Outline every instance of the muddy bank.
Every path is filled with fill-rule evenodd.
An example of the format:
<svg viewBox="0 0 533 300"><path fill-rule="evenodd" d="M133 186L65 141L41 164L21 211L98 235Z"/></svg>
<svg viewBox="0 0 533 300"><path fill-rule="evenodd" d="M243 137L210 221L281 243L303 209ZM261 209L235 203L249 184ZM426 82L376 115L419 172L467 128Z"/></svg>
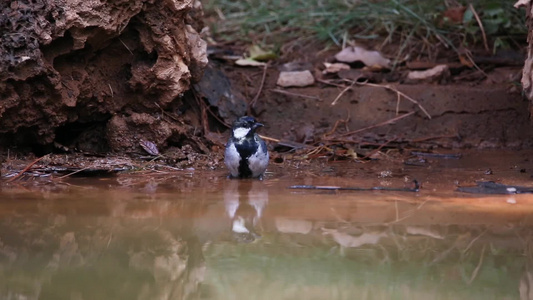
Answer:
<svg viewBox="0 0 533 300"><path fill-rule="evenodd" d="M207 61L205 43L198 33L202 28L202 9L199 1L177 0L160 2L136 0L132 1L9 1L0 4L0 31L4 32L0 41L0 143L4 149L16 146L30 146L36 152L48 152L63 148L88 152L135 151L141 138L151 140L160 145L182 139L186 132L193 131L194 120L182 123L157 120L165 109L178 114L186 104L181 98L193 82L200 79Z"/></svg>
<svg viewBox="0 0 533 300"><path fill-rule="evenodd" d="M299 159L323 157L330 159L367 159L392 149L476 148L532 148L533 132L528 114L529 107L516 84L522 71L520 66L478 62L483 72L455 62L445 78L429 82L408 82L404 80L408 66L374 72L369 81L375 85L349 84L336 77L323 74L324 62L330 61L337 50L324 50L324 46L295 48L290 51L281 50L282 57L270 62L267 69L237 66L233 61L221 58L220 53L244 54L231 45L217 45L218 54L212 51L208 67L206 45L199 33L202 29L202 9L198 1L170 1L159 3L138 0L121 2L70 2L66 7L55 1L43 3L17 1L1 6L0 29L9 32L0 38L0 149L10 159L2 174L10 174L27 166L35 159L49 153L54 154L35 165L48 174L47 161L52 161L58 172L68 173L87 169L122 170L122 165L115 166L116 161L129 160L127 169L144 168L145 162L153 160L161 165L152 168L178 168L213 169L220 168L228 126L235 117L246 114L253 115L266 125L260 133L268 139L274 164L296 153ZM312 86L299 88L281 88L276 82L285 63L294 63L308 69L317 80ZM34 153L20 161L12 160L20 153ZM349 71L368 72L353 66ZM157 150L150 155L146 145ZM69 154L68 160L58 154ZM107 156L101 167L99 161Z"/></svg>

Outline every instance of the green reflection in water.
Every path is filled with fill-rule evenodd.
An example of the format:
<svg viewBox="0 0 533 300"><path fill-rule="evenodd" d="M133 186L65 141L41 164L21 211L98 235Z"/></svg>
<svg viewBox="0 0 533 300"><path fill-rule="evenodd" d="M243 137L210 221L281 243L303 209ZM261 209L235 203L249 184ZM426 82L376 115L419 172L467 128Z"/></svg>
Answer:
<svg viewBox="0 0 533 300"><path fill-rule="evenodd" d="M520 278L524 272L525 257L516 250L496 249L490 250L476 247L462 256L457 248L449 252L447 257L434 262L446 249L428 249L418 253L411 250L411 258L402 258L398 250L382 244L346 250L342 254L339 248L315 247L292 247L285 245L267 243L260 245L243 245L221 244L213 245L206 253L208 271L205 283L208 295L216 299L308 299L357 299L517 299ZM417 243L421 241L414 240L405 242L404 246L408 247L410 243ZM480 252L484 252L482 261L480 264Z"/></svg>

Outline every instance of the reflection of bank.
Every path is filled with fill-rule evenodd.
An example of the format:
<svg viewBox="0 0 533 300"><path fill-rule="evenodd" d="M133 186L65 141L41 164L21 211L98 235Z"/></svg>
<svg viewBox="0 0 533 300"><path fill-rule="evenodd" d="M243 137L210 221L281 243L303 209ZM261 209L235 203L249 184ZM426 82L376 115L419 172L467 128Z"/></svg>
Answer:
<svg viewBox="0 0 533 300"><path fill-rule="evenodd" d="M50 199L29 204L39 205L34 212L22 214L12 213L10 218L0 218L0 299L198 299L206 269L202 244L191 227L191 218L185 218L195 212L203 212L204 204L200 201L187 201L160 199L154 202L148 197L133 198L131 193L124 193L124 197L113 198L105 194L95 198L83 197L66 201ZM80 208L85 202L96 207L88 213Z"/></svg>
<svg viewBox="0 0 533 300"><path fill-rule="evenodd" d="M259 233L261 225L261 219L263 211L268 202L268 190L263 181L253 180L231 180L226 187L224 191L224 201L226 212L231 221L231 228L233 236L237 242L251 242L260 237Z"/></svg>

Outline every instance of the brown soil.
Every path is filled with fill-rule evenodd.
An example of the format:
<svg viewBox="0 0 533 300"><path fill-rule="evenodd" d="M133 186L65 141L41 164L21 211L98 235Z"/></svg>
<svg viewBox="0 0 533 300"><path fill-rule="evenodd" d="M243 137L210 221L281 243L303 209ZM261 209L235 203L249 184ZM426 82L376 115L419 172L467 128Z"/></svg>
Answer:
<svg viewBox="0 0 533 300"><path fill-rule="evenodd" d="M159 146L166 146L174 141L182 139L184 132L194 132L194 124L159 122L162 110L177 111L184 105L181 97L189 88L191 82L200 79L207 61L205 46L197 31L201 30L201 10L195 1L173 0L162 3L138 0L106 2L91 1L5 1L0 4L0 31L5 32L0 39L0 144L4 150L25 146L39 154L63 150L89 153L124 152L135 152L141 139L151 140Z"/></svg>
<svg viewBox="0 0 533 300"><path fill-rule="evenodd" d="M494 148L530 148L533 144L533 133L528 111L528 103L521 95L520 87L516 85L521 75L521 66L517 66L502 57L489 59L478 65L485 70L485 74L454 61L444 62L450 66L450 72L435 82L406 82L406 74L416 62L401 66L393 72L362 72L327 75L322 74L323 62L332 61L335 50L325 52L316 47L300 47L296 52L292 51L268 67L262 87L263 68L237 67L225 61L211 59L212 64L221 69L230 79L233 89L250 102L258 98L249 111L266 124L263 135L284 141L303 143L310 145L334 145L361 152L363 147L375 148L381 146L405 148L473 148L477 149ZM286 69L288 65L310 70L318 80L313 86L300 88L280 88L276 83L280 70ZM357 80L350 75L362 76L372 84L356 84L350 89L350 83L341 79ZM419 103L414 103L405 97L398 97L397 90ZM408 115L395 122L389 122L404 115ZM516 52L512 56L522 56ZM336 98L336 105L331 105Z"/></svg>
<svg viewBox="0 0 533 300"><path fill-rule="evenodd" d="M85 7L94 14L88 16L79 5L62 8L53 1L45 5L22 1L2 4L0 29L14 33L2 36L0 58L0 147L10 163L4 165L3 174L8 174L29 164L35 158L31 154L24 161L13 161L14 155L33 153L37 156L52 153L47 162L37 164L42 172L54 172L46 165L65 166L64 172L95 170L117 171L114 154L120 156L120 167L126 156L133 157L127 168L143 168L152 158L151 168L219 168L228 126L239 115L251 114L266 125L261 134L269 138L274 160L283 161L282 153L293 150L304 158L324 156L336 159L371 157L379 150L424 148L532 148L533 140L528 104L515 84L520 78L521 68L494 60L479 65L487 75L453 61L450 73L434 82L408 82L404 80L408 67L402 66L392 72L386 71L368 72L359 70L331 75L322 75L323 62L330 61L336 50L322 51L323 45L311 47L293 47L266 68L240 67L216 54L235 50L228 46L218 47L202 77L206 56L204 46L197 33L201 28L201 10L192 2L170 1L164 6L138 0L99 6L100 1L85 1ZM287 67L284 63L311 71L319 81L310 87L282 89L276 86L279 71ZM150 142L161 152L161 156L149 156L140 144ZM351 89L344 79L362 80L361 75L368 81L388 88L356 83ZM65 154L71 159L61 162L59 156ZM397 90L413 100L398 96Z"/></svg>

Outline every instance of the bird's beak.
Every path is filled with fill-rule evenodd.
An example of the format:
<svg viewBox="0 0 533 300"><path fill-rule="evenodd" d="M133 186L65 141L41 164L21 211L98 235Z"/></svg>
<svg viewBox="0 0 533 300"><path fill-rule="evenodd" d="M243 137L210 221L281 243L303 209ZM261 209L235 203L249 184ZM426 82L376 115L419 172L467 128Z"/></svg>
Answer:
<svg viewBox="0 0 533 300"><path fill-rule="evenodd" d="M257 122L253 125L253 128L254 130L260 127L263 127L264 125L264 124Z"/></svg>

